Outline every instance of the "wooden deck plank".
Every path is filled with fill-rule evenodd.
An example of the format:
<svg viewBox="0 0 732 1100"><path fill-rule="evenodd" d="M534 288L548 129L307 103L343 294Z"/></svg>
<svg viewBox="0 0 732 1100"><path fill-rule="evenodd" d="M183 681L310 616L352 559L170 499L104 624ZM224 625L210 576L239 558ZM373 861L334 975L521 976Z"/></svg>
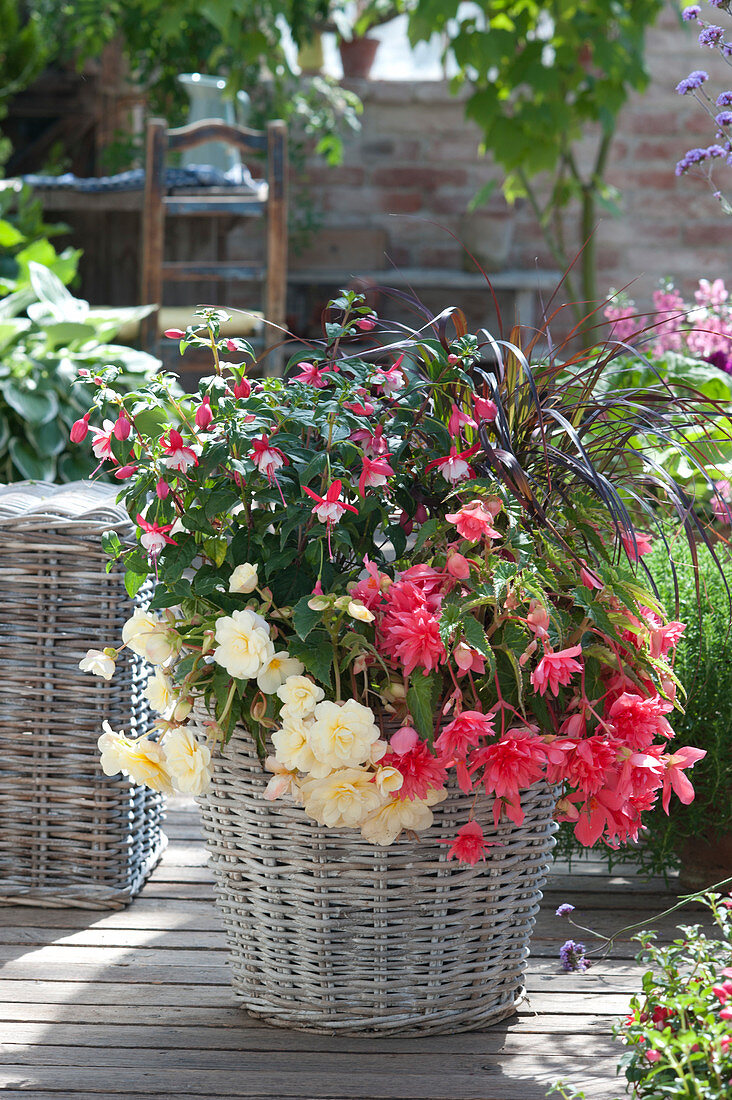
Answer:
<svg viewBox="0 0 732 1100"><path fill-rule="evenodd" d="M587 974L567 975L558 967L557 950L566 937L591 939L553 914L565 899L576 906L578 919L606 935L637 921L646 922L675 899L663 881L637 882L630 871L609 875L598 861L582 861L571 871L558 864L547 885L527 977L528 998L513 1018L489 1030L423 1038L320 1035L274 1027L251 1017L238 1007L229 983L224 926L214 907L212 884L192 800L168 811L169 849L142 893L126 910L93 912L0 906L0 1090L9 1096L48 1100L70 1098L142 1100L193 1097L304 1100L544 1100L549 1085L560 1076L585 1089L591 1100L611 1100L621 1090L614 1080L618 1049L612 1038L612 1025L640 983L630 932L615 946L612 958L598 961ZM698 911L662 918L659 939L673 938L677 921L697 922Z"/></svg>

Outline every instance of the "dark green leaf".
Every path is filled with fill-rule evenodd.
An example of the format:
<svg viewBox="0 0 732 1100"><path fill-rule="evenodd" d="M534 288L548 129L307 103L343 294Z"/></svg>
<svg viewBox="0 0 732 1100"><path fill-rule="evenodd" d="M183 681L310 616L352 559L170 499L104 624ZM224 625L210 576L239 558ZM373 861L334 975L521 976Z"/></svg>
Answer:
<svg viewBox="0 0 732 1100"><path fill-rule="evenodd" d="M423 675L420 670L416 670L411 674L407 696L407 704L416 729L431 745L434 739L435 717L435 711L438 700L440 680L433 674Z"/></svg>
<svg viewBox="0 0 732 1100"><path fill-rule="evenodd" d="M313 596L307 595L301 598L295 606L293 610L293 622L298 636L304 641L315 627L322 621L322 611L314 610L307 605Z"/></svg>
<svg viewBox="0 0 732 1100"><path fill-rule="evenodd" d="M125 587L130 598L134 597L147 579L147 573L136 573L129 570L126 570L124 579Z"/></svg>
<svg viewBox="0 0 732 1100"><path fill-rule="evenodd" d="M326 632L322 630L316 630L311 633L307 642L291 637L288 646L290 654L302 661L306 669L310 673L327 688L331 688L331 672L333 660L333 652L332 641Z"/></svg>

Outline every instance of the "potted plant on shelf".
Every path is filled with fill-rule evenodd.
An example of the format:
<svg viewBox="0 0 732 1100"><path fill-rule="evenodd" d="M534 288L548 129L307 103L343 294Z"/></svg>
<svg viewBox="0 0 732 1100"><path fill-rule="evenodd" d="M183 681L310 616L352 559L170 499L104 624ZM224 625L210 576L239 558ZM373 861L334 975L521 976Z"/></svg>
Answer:
<svg viewBox="0 0 732 1100"><path fill-rule="evenodd" d="M461 311L451 309L395 343L359 294L343 291L324 316L324 341L290 364L289 378L249 381L251 347L219 336L224 313L207 308L185 332L168 333L185 347L209 345L215 369L194 395L178 397L165 374L131 395L115 391L113 374L89 380L95 451L113 471L140 535L137 549L107 538L109 554L124 560L130 593L152 575L156 586L150 609L129 620L121 640L155 666L146 693L160 715L153 737L134 740L107 727L100 740L104 771L123 771L155 788L197 793L233 954L233 985L248 1010L273 1022L317 1029L435 1032L482 1026L514 1011L556 818L570 821L580 842L622 844L639 836L642 811L676 791L685 802L692 796L685 770L704 753L672 747L670 718L682 695L671 662L680 632L639 577L622 575L620 560L637 563L649 549L650 535L633 524L630 506L661 508L660 496L677 508L690 537L705 538L674 482L643 473L642 447L659 434L673 447L677 428L695 415L691 397L643 403L637 393L593 396L593 383L614 350L593 354L568 383L556 350L544 361L516 330L512 342L468 334ZM116 647L95 650L85 661L100 675L113 675Z"/></svg>
<svg viewBox="0 0 732 1100"><path fill-rule="evenodd" d="M348 79L368 79L380 44L379 39L367 33L376 27L384 25L406 10L405 0L356 0L354 13L348 19L341 10L334 11L332 17L336 29L344 77Z"/></svg>

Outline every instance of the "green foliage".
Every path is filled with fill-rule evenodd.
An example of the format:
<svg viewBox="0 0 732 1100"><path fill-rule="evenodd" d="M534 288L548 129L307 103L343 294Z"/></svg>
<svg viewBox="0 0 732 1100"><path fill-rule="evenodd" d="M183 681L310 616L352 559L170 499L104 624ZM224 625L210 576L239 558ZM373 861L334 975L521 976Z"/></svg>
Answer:
<svg viewBox="0 0 732 1100"><path fill-rule="evenodd" d="M469 87L465 112L482 130L485 148L506 173L502 189L509 202L526 196L534 207L551 250L562 269L566 269L574 251L594 231L597 204L612 205L614 197L603 179L617 117L631 92L642 90L649 81L644 59L645 33L663 7L663 0L557 0L549 6L537 0L481 0L462 9L456 0L416 0L410 15L409 31L412 42L429 39L435 31L447 37L445 53L458 66L453 88ZM562 213L575 201L580 203L581 216L573 246L566 241ZM577 145L589 132L598 136L597 154L589 169L581 169ZM590 244L584 262L583 298L595 302L594 258ZM548 176L543 200L532 181L542 175ZM576 298L570 284L569 296Z"/></svg>
<svg viewBox="0 0 732 1100"><path fill-rule="evenodd" d="M116 375L118 385L125 391L156 370L159 362L143 352L109 343L126 321L139 319L148 312L147 308L94 310L85 302L73 297L53 270L55 266L69 282L75 272L78 254L69 250L58 257L48 241L35 241L15 254L16 278L0 282L6 296L0 300L0 481L10 482L22 479L68 481L88 476L94 467L93 457L81 454L69 441L70 428L87 410L81 392L72 386L80 369L94 375L105 369ZM48 268L30 257L40 254L53 260ZM9 223L0 220L0 235Z"/></svg>

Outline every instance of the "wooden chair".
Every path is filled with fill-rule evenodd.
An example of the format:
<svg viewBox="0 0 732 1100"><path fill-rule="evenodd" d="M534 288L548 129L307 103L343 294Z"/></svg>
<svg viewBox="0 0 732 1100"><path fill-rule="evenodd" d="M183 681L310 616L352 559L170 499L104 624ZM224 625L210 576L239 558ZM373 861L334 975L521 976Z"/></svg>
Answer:
<svg viewBox="0 0 732 1100"><path fill-rule="evenodd" d="M287 265L287 201L286 197L287 135L284 121L271 121L264 132L207 120L168 131L165 120L152 118L147 125L146 168L142 223L142 260L141 303L156 303L158 309L142 322L141 336L144 347L152 351L157 342L163 287L166 281L216 281L225 279L260 282L264 285L264 317L264 347L269 350L281 343L285 320ZM266 264L258 266L232 262L166 262L164 258L165 216L218 215L252 217L266 217ZM210 141L220 141L237 147L244 157L251 154L266 155L266 181L258 194L233 190L229 193L166 195L165 174L167 154L181 151Z"/></svg>

